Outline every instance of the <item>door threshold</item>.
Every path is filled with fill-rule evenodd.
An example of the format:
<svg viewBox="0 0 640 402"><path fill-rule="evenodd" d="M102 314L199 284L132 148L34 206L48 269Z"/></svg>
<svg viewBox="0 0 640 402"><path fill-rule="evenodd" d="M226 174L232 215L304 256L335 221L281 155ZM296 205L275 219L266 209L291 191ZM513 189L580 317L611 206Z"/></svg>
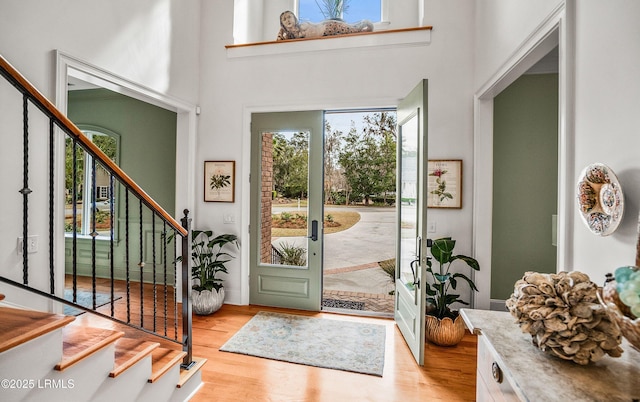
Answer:
<svg viewBox="0 0 640 402"><path fill-rule="evenodd" d="M359 310L348 309L329 307L323 307L320 312L327 313L332 313L336 314L357 316L378 318L391 319L394 317L391 313L380 312Z"/></svg>

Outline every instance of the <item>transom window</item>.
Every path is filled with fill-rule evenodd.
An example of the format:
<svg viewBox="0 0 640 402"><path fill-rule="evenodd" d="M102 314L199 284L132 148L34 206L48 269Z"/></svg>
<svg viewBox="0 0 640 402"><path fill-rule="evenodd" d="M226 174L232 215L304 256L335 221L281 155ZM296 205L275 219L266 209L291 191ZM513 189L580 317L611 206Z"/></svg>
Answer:
<svg viewBox="0 0 640 402"><path fill-rule="evenodd" d="M300 21L318 22L326 19L335 18L340 18L348 22L354 22L366 19L374 23L382 21L382 3L388 0L299 0L298 5L298 17ZM340 4L344 4L346 8L340 13ZM330 12L334 10L336 11L335 16Z"/></svg>

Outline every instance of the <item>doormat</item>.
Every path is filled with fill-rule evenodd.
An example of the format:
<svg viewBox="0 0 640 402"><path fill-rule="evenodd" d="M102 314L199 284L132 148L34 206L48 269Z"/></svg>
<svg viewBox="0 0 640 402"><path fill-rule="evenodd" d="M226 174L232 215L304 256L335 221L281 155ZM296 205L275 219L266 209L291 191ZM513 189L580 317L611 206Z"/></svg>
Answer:
<svg viewBox="0 0 640 402"><path fill-rule="evenodd" d="M319 367L382 376L384 363L386 327L382 325L268 312L259 312L219 349L223 351L230 352Z"/></svg>
<svg viewBox="0 0 640 402"><path fill-rule="evenodd" d="M76 293L76 303L84 307L93 308L93 292L78 290ZM99 307L107 304L111 302L110 294L101 292L96 292L96 306ZM64 315L75 316L79 315L85 312L84 310L78 309L71 306L65 305L63 310ZM68 301L73 301L73 289L64 289L64 299ZM114 301L122 298L120 297L115 297Z"/></svg>
<svg viewBox="0 0 640 402"><path fill-rule="evenodd" d="M365 302L360 302L343 300L333 299L322 299L322 307L335 308L343 309L358 310L364 310Z"/></svg>

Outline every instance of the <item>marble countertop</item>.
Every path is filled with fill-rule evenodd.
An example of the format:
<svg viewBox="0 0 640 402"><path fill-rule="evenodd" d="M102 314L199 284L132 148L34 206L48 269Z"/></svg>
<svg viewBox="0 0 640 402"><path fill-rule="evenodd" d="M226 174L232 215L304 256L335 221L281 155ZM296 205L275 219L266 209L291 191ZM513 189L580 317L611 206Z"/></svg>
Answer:
<svg viewBox="0 0 640 402"><path fill-rule="evenodd" d="M624 338L621 346L624 351L621 358L614 358L607 355L597 362L584 366L547 355L532 344L531 336L522 332L512 316L507 312L467 309L461 309L461 313L468 328L474 333L484 335L496 353L498 364L520 398L525 401L627 401L640 400L640 354Z"/></svg>

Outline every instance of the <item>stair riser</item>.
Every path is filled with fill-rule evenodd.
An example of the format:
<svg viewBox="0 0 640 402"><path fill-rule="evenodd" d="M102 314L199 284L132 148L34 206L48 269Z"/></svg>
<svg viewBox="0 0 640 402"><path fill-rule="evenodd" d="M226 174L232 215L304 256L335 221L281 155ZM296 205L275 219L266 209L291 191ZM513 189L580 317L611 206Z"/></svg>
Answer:
<svg viewBox="0 0 640 402"><path fill-rule="evenodd" d="M63 371L52 370L50 377L56 380L72 381L74 387L70 388L54 390L46 389L39 390L28 397L25 401L35 401L59 402L76 401L80 402L85 401L89 402L93 400L93 396L101 387L106 382L110 380L108 376L113 367L114 355L115 350L114 346L110 346L98 351Z"/></svg>
<svg viewBox="0 0 640 402"><path fill-rule="evenodd" d="M201 377L202 371L198 370L181 388L177 388L172 396L171 401L174 402L183 401L187 401L191 399L203 385Z"/></svg>
<svg viewBox="0 0 640 402"><path fill-rule="evenodd" d="M152 365L151 356L147 356L129 368L121 375L115 378L110 378L101 385L100 389L93 395L92 402L114 402L112 401L122 402L137 401L146 386Z"/></svg>
<svg viewBox="0 0 640 402"><path fill-rule="evenodd" d="M147 383L139 400L141 402L149 402L168 401L172 400L171 397L178 389L176 385L179 380L179 365L175 365L154 383Z"/></svg>
<svg viewBox="0 0 640 402"><path fill-rule="evenodd" d="M0 354L0 379L6 379L15 382L9 385L19 386L22 388L8 388L2 387L0 394L2 401L17 401L22 399L34 389L41 386L45 386L45 380L52 378L53 367L59 362L62 356L62 330L58 329L33 340L15 347Z"/></svg>

